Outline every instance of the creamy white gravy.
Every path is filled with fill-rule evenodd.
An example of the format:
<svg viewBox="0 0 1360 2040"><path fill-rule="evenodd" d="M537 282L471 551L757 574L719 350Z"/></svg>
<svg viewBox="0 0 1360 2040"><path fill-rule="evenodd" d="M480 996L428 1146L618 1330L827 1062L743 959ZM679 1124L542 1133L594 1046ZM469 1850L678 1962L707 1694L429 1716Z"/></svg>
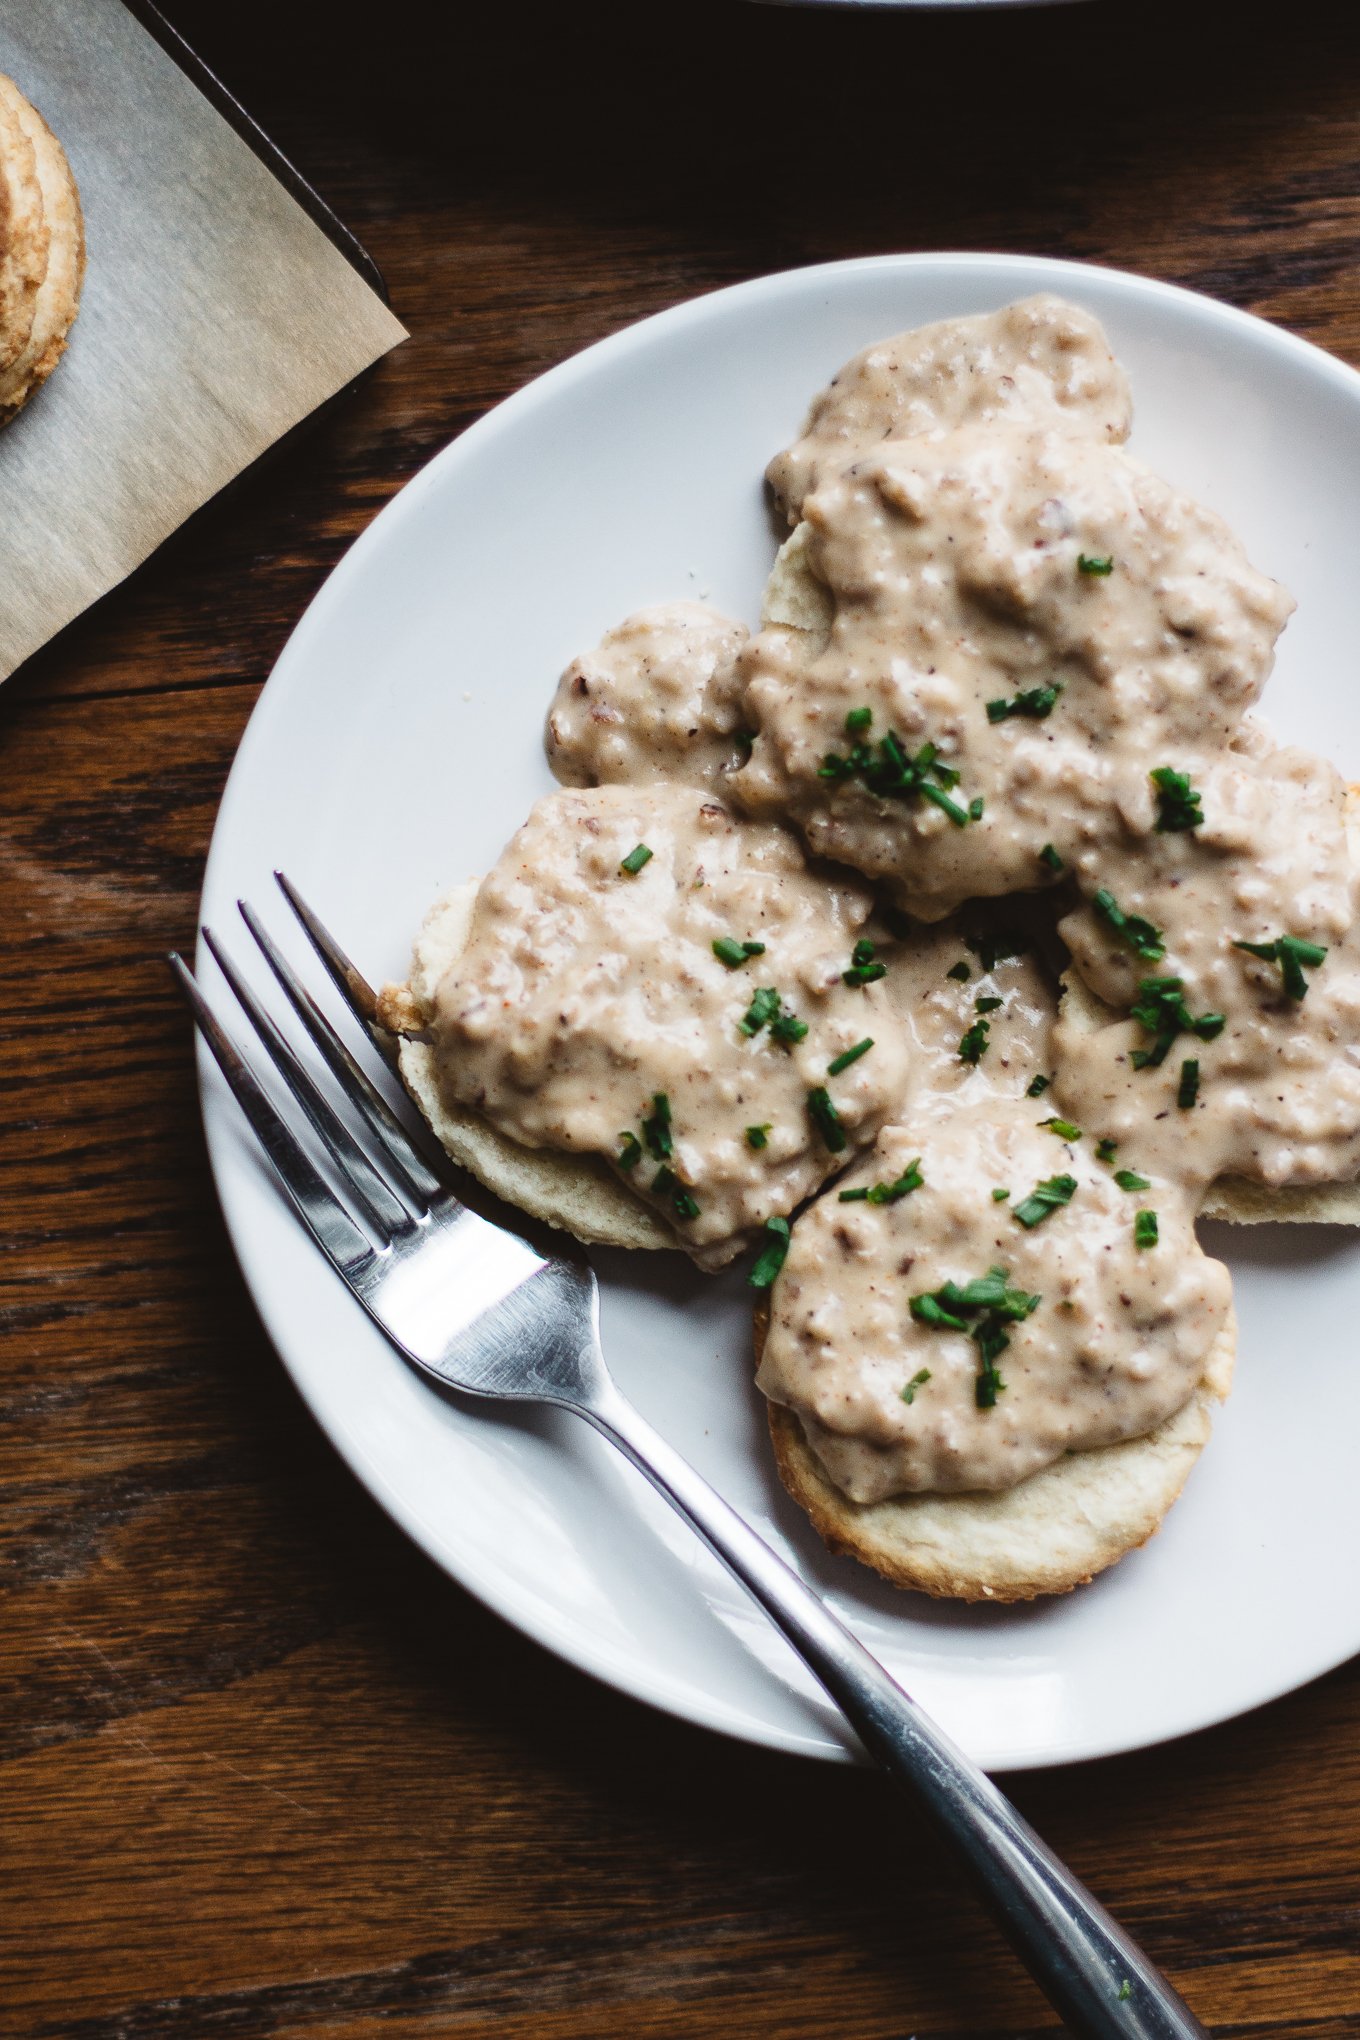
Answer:
<svg viewBox="0 0 1360 2040"><path fill-rule="evenodd" d="M1003 419L936 437L891 441L822 486L805 504L806 558L835 605L829 640L780 628L761 632L743 654L747 717L758 738L732 792L750 810L794 817L816 854L845 862L884 884L912 913L936 919L968 898L1032 889L1049 879L1043 851L1107 837L1121 777L1191 747L1223 746L1264 683L1290 598L1251 566L1227 526L1102 439ZM915 760L927 744L939 753L917 787L891 791L883 744Z"/></svg>
<svg viewBox="0 0 1360 2040"><path fill-rule="evenodd" d="M1228 1271L1202 1253L1193 1233L1193 1206L1159 1186L1159 1244L1137 1248L1132 1223L1143 1194L1123 1191L1086 1139L1067 1143L1039 1124L1039 1105L992 1097L886 1130L863 1165L800 1217L773 1298L773 1312L758 1379L765 1394L796 1409L810 1444L832 1480L855 1501L872 1502L902 1491L1006 1488L1063 1454L1142 1434L1181 1407L1202 1376L1206 1355L1231 1308ZM989 1311L964 1307L965 1331L918 1320L910 1303L954 1283L960 1290L997 1268L1028 1314L999 1322L1007 1344L992 1354L993 1400L979 1407L982 1352L972 1330L987 1336ZM1073 1181L1071 1199L1029 1230L1015 1216L1034 1186L1057 1176ZM917 1156L922 1187L886 1204L841 1201L839 1191L898 1181ZM992 1188L1009 1190L1005 1202L991 1200Z"/></svg>
<svg viewBox="0 0 1360 2040"><path fill-rule="evenodd" d="M593 650L574 659L562 675L547 721L545 739L549 764L560 783L575 786L672 780L717 788L744 760L749 746L739 741L743 728L737 656L749 637L746 628L693 601L642 609L608 632Z"/></svg>
<svg viewBox="0 0 1360 2040"><path fill-rule="evenodd" d="M770 1216L790 1213L875 1136L906 1086L911 1043L881 984L848 985L842 980L871 913L871 897L856 880L812 873L791 831L744 822L697 788L658 784L560 792L543 798L479 888L468 946L438 987L431 1037L447 1092L526 1145L606 1157L703 1266L730 1260ZM727 967L713 944L763 944L763 952ZM776 991L779 1008L754 1025L752 1005ZM873 1046L834 1074L828 1065L867 1039ZM829 1099L837 1118L829 1134L817 1093Z"/></svg>
<svg viewBox="0 0 1360 2040"><path fill-rule="evenodd" d="M852 1497L1009 1486L1063 1453L1144 1434L1186 1402L1231 1308L1227 1272L1200 1252L1192 1223L1207 1184L1224 1172L1286 1184L1360 1174L1360 906L1339 778L1317 759L1279 747L1251 716L1291 604L1218 519L1127 456L1128 388L1095 321L1047 297L881 342L848 365L813 407L802 437L769 470L812 578L791 576L757 638L692 603L639 613L567 670L549 718L549 753L559 779L599 788L543 801L480 889L470 947L440 989L434 1036L449 1089L523 1142L610 1157L703 1265L717 1266L878 1138L873 1151L802 1214L776 1287L760 1385L796 1410L828 1475ZM964 903L1056 887L1075 984L1060 1009L1031 906ZM741 1029L762 986L808 1025L797 1042ZM851 869L930 926L889 930ZM819 1088L833 1099L847 1145L830 1152L808 1101ZM873 983L845 984L857 942L873 942ZM729 970L712 950L721 939L766 947ZM667 1100L669 1154L655 1152L657 1094ZM875 1046L833 1078L833 1058L871 1036ZM843 874L806 862L785 821ZM717 786L756 819L743 821L701 789ZM1026 954L1007 955L1010 916L1026 933ZM636 844L653 852L633 877L620 867Z"/></svg>
<svg viewBox="0 0 1360 2040"><path fill-rule="evenodd" d="M814 401L798 442L771 461L767 476L792 525L799 520L805 498L879 441L953 430L965 424L994 422L1066 423L1112 444L1126 440L1132 420L1128 383L1098 322L1080 309L1051 294L1040 294L987 314L942 321L875 343L848 362Z"/></svg>

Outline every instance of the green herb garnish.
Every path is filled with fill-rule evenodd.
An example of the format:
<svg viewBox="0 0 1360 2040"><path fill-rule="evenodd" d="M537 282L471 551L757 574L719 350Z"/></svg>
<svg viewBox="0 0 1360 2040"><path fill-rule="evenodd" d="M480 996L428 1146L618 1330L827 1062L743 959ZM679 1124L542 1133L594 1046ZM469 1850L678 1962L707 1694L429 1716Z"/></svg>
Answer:
<svg viewBox="0 0 1360 2040"><path fill-rule="evenodd" d="M1102 1139L1097 1143L1096 1153L1097 1159L1107 1163L1113 1160L1117 1151L1118 1142L1107 1137Z"/></svg>
<svg viewBox="0 0 1360 2040"><path fill-rule="evenodd" d="M1165 766L1153 770L1149 775L1157 788L1158 816L1155 827L1157 833L1185 832L1200 827L1204 820L1201 804L1202 796L1192 785L1188 775Z"/></svg>
<svg viewBox="0 0 1360 2040"><path fill-rule="evenodd" d="M1223 1014L1210 1013L1194 1017L1183 1000L1183 979L1169 976L1141 980L1138 987L1139 1000L1131 1009L1131 1017L1154 1036L1153 1047L1147 1050L1135 1049L1129 1056L1134 1069L1160 1066L1179 1034L1189 1031L1205 1042L1215 1039L1226 1023Z"/></svg>
<svg viewBox="0 0 1360 2040"><path fill-rule="evenodd" d="M991 972L998 962L1024 955L1026 946L1024 940L1014 929L1003 929L991 933L983 932L973 936L964 936L965 946L978 957L983 972Z"/></svg>
<svg viewBox="0 0 1360 2040"><path fill-rule="evenodd" d="M700 1207L688 1190L669 1166L663 1165L654 1177L651 1187L655 1194L669 1196L677 1216L682 1219L691 1220L700 1215Z"/></svg>
<svg viewBox="0 0 1360 2040"><path fill-rule="evenodd" d="M1200 1065L1197 1059L1186 1059L1182 1061L1177 1094L1177 1106L1183 1110L1191 1109L1195 1105L1198 1095L1200 1076Z"/></svg>
<svg viewBox="0 0 1360 2040"><path fill-rule="evenodd" d="M617 1165L621 1170L630 1171L636 1167L642 1157L643 1149L635 1134L630 1131L625 1131L618 1135L623 1147L616 1160Z"/></svg>
<svg viewBox="0 0 1360 2040"><path fill-rule="evenodd" d="M837 1076L867 1053L874 1045L873 1038L867 1037L841 1053L828 1064L828 1075Z"/></svg>
<svg viewBox="0 0 1360 2040"><path fill-rule="evenodd" d="M847 1144L847 1137L838 1112L825 1087L818 1086L807 1093L807 1110L829 1151L836 1153L843 1151Z"/></svg>
<svg viewBox="0 0 1360 2040"><path fill-rule="evenodd" d="M1057 1116L1052 1116L1038 1123L1040 1126L1051 1131L1064 1141L1073 1142L1082 1139L1082 1130L1069 1121Z"/></svg>
<svg viewBox="0 0 1360 2040"><path fill-rule="evenodd" d="M1069 1203L1078 1187L1077 1180L1069 1174L1061 1174L1039 1182L1028 1196L1013 1208L1013 1218L1026 1229L1032 1229L1051 1216L1053 1212Z"/></svg>
<svg viewBox="0 0 1360 2040"><path fill-rule="evenodd" d="M753 958L764 954L766 945L752 941L739 941L733 938L724 936L713 941L711 946L714 954L729 970L739 968Z"/></svg>
<svg viewBox="0 0 1360 2040"><path fill-rule="evenodd" d="M793 1014L786 1012L778 1015L770 1021L770 1035L783 1046L791 1046L803 1040L809 1032L809 1025Z"/></svg>
<svg viewBox="0 0 1360 2040"><path fill-rule="evenodd" d="M1061 873L1065 868L1065 862L1052 843L1047 843L1038 854L1039 861L1054 873Z"/></svg>
<svg viewBox="0 0 1360 2040"><path fill-rule="evenodd" d="M771 1129L771 1123L765 1123L761 1125L748 1126L745 1130L745 1139L750 1148L757 1151L765 1149L768 1144L768 1135Z"/></svg>
<svg viewBox="0 0 1360 2040"><path fill-rule="evenodd" d="M1020 692L1010 699L1001 698L986 702L987 721L994 724L1013 717L1046 719L1050 714L1063 687L1056 683Z"/></svg>
<svg viewBox="0 0 1360 2040"><path fill-rule="evenodd" d="M861 736L871 726L873 718L872 707L862 706L847 713L845 720L845 729L848 735Z"/></svg>
<svg viewBox="0 0 1360 2040"><path fill-rule="evenodd" d="M957 1050L960 1059L968 1064L976 1066L990 1047L989 1036L990 1023L985 1019L977 1019L965 1032L960 1039Z"/></svg>
<svg viewBox="0 0 1360 2040"><path fill-rule="evenodd" d="M1140 1192L1150 1187L1151 1180L1129 1169L1122 1169L1115 1172L1113 1179L1121 1190L1128 1192Z"/></svg>
<svg viewBox="0 0 1360 2040"><path fill-rule="evenodd" d="M1233 946L1265 961L1279 963L1285 993L1292 999L1300 1002L1306 995L1309 986L1301 967L1318 968L1328 954L1327 947L1292 936L1283 935L1271 942L1257 943L1235 939Z"/></svg>
<svg viewBox="0 0 1360 2040"><path fill-rule="evenodd" d="M967 982L971 976L971 970L969 964L962 959L952 966L946 974L948 978L961 982Z"/></svg>
<svg viewBox="0 0 1360 2040"><path fill-rule="evenodd" d="M673 1143L671 1131L671 1109L667 1094L659 1093L653 1096L653 1114L642 1121L642 1134L648 1150L656 1160L667 1161L673 1155Z"/></svg>
<svg viewBox="0 0 1360 2040"><path fill-rule="evenodd" d="M1078 556L1077 567L1080 573L1093 576L1108 576L1112 571L1114 562L1112 556L1094 556L1083 553Z"/></svg>
<svg viewBox="0 0 1360 2040"><path fill-rule="evenodd" d="M980 1014L986 1014L999 1009L1003 1006L1004 1002L1002 998L995 996L980 996L975 999L975 1010Z"/></svg>
<svg viewBox="0 0 1360 2040"><path fill-rule="evenodd" d="M992 1201L999 1203L1009 1200L1010 1192L1008 1188L998 1186L993 1188L991 1192Z"/></svg>
<svg viewBox="0 0 1360 2040"><path fill-rule="evenodd" d="M858 939L853 947L850 967L842 973L842 981L850 987L861 987L885 977L887 968L883 963L875 961L876 948L874 943L867 938Z"/></svg>
<svg viewBox="0 0 1360 2040"><path fill-rule="evenodd" d="M759 988L754 995L747 1011L739 1024L741 1032L749 1037L753 1037L771 1020L779 1013L781 1004L780 993L773 987Z"/></svg>
<svg viewBox="0 0 1360 2040"><path fill-rule="evenodd" d="M1027 1087L1026 1096L1032 1098L1038 1098L1049 1087L1052 1079L1044 1074L1036 1074Z"/></svg>
<svg viewBox="0 0 1360 2040"><path fill-rule="evenodd" d="M621 862L619 871L631 876L636 876L654 855L651 849L643 843L639 843Z"/></svg>
<svg viewBox="0 0 1360 2040"><path fill-rule="evenodd" d="M970 812L952 799L947 789L956 785L960 776L955 769L939 762L939 748L928 741L910 756L895 732L891 731L874 746L861 740L854 743L848 755L826 753L819 768L819 777L837 784L858 777L868 791L882 798L908 800L923 797L942 809L958 827L968 826ZM854 735L867 730L869 724L862 720L851 723L851 717L862 718L866 711L856 710L847 715L847 733Z"/></svg>
<svg viewBox="0 0 1360 2040"><path fill-rule="evenodd" d="M1163 934L1142 916L1126 914L1119 906L1113 894L1105 887L1095 891L1091 901L1092 909L1145 961L1157 961L1166 953Z"/></svg>
<svg viewBox="0 0 1360 2040"><path fill-rule="evenodd" d="M1010 1342L1005 1326L1026 1319L1038 1307L1041 1297L1008 1287L1008 1270L1002 1266L993 1266L986 1275L962 1286L950 1280L935 1291L910 1298L912 1318L933 1328L966 1332L978 1348L979 1372L974 1389L977 1408L992 1408L1005 1385L994 1364Z"/></svg>
<svg viewBox="0 0 1360 2040"><path fill-rule="evenodd" d="M932 1379L930 1370L921 1367L900 1392L900 1398L905 1404L910 1405L914 1402L916 1391Z"/></svg>
<svg viewBox="0 0 1360 2040"><path fill-rule="evenodd" d="M975 823L982 819L985 808L985 798L979 795L972 798L969 803L968 810L969 820Z"/></svg>
<svg viewBox="0 0 1360 2040"><path fill-rule="evenodd" d="M766 1243L748 1277L749 1286L758 1290L769 1289L786 1260L790 1239L789 1221L781 1217L771 1217L765 1223Z"/></svg>
<svg viewBox="0 0 1360 2040"><path fill-rule="evenodd" d="M1135 1246L1139 1249L1146 1249L1158 1245L1159 1233L1157 1212L1151 1210L1143 1210L1137 1213L1134 1223L1134 1236Z"/></svg>

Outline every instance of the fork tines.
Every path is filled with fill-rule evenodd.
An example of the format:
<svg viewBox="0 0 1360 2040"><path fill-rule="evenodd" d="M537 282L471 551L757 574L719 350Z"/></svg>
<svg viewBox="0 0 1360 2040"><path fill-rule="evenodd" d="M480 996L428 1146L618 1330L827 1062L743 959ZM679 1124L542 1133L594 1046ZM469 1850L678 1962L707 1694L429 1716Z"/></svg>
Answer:
<svg viewBox="0 0 1360 2040"><path fill-rule="evenodd" d="M355 1137L233 963L216 933L204 926L203 939L260 1042L306 1116L345 1190L348 1211L276 1110L183 959L172 953L169 962L227 1083L317 1242L347 1274L424 1224L436 1202L448 1204L451 1195L418 1150L407 1131L277 947L253 909L245 900L238 902L245 923L336 1086L368 1136L369 1152ZM368 983L283 874L276 873L280 887L349 1008L372 1039L377 1027L375 994Z"/></svg>

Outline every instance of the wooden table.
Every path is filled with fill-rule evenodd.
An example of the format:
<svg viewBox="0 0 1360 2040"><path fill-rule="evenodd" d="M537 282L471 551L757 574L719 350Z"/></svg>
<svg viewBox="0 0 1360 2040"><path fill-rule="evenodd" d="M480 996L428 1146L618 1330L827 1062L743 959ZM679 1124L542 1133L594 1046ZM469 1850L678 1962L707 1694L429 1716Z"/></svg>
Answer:
<svg viewBox="0 0 1360 2040"><path fill-rule="evenodd" d="M330 1454L263 1339L226 1245L206 1174L186 1025L160 958L192 940L202 863L222 782L261 683L297 617L349 540L439 446L496 400L579 346L689 294L787 265L885 249L992 247L1095 258L1195 286L1270 316L1360 363L1360 15L1289 9L1264 40L1239 6L1094 6L948 18L786 12L703 1L629 9L621 27L583 9L480 9L495 25L455 29L433 0L387 10L359 43L302 6L180 4L173 15L376 254L413 337L342 411L199 517L123 588L30 664L0 699L0 883L5 1054L0 1069L0 1493L0 2034L73 2040L480 2035L529 2040L716 2035L1003 2040L1054 2030L1052 2019L912 1817L873 1781L720 1742L612 1695L507 1630L415 1553ZM1352 1665L1253 1717L1160 1751L1014 1782L1019 1804L1162 1961L1217 2034L1337 2040L1360 2033L1360 1686ZM1355 1553L1332 1552L1299 1590L1354 1594Z"/></svg>

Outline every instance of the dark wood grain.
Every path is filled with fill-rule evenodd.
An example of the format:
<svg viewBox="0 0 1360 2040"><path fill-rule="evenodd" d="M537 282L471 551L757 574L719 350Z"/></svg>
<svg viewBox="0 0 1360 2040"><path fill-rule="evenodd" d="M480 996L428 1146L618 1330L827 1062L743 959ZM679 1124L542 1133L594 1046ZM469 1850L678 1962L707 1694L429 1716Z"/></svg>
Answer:
<svg viewBox="0 0 1360 2040"><path fill-rule="evenodd" d="M19 2040L370 2040L445 2035L557 2040L747 2034L843 2040L1021 2040L1054 2024L910 1814L869 1780L742 1749L652 1715L559 1665L485 1613L412 1550L332 1458L266 1346L227 1250L205 1172L186 1029L160 958L190 938L216 800L259 685L300 612L347 543L428 456L486 407L575 348L691 293L799 262L892 249L991 246L1104 260L1213 291L1360 361L1360 19L1343 9L1277 9L1267 40L1240 7L1094 6L958 18L792 12L695 0L669 8L488 10L474 23L423 2L370 13L362 40L323 9L179 0L174 17L374 251L413 338L337 413L200 515L130 582L28 665L0 698L0 2034ZM1015 1781L1019 1803L1162 1960L1217 2035L1339 2040L1360 2034L1360 1682L1352 1665L1253 1717L1156 1753ZM1351 1553L1334 1552L1299 1591L1353 1594Z"/></svg>

